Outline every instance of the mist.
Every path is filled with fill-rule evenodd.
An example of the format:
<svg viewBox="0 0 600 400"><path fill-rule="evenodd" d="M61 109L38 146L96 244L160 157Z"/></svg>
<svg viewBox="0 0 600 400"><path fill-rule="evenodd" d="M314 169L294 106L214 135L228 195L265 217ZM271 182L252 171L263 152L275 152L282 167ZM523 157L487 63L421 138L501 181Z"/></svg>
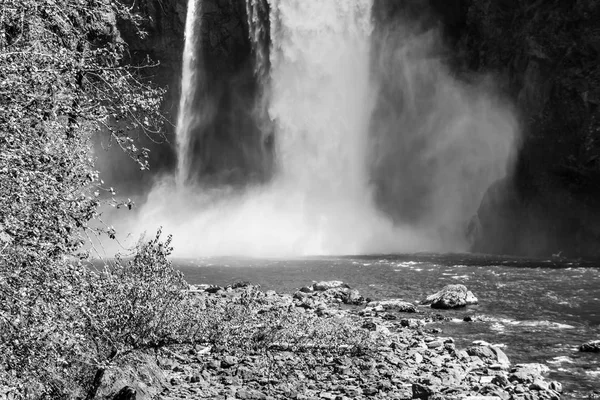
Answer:
<svg viewBox="0 0 600 400"><path fill-rule="evenodd" d="M114 219L114 226L135 238L145 232L152 235L158 226L174 237L175 257L229 256L282 257L318 255L468 251L465 229L489 186L506 173L516 141L517 125L510 106L497 95L491 78L469 76L469 82L455 78L446 64L446 53L437 28L425 29L418 24L398 22L377 27L372 15L372 0L334 1L270 0L269 44L256 40L261 49L270 48L268 67L260 65L260 97L242 96L247 100L243 114L253 114L246 126L232 121L240 138L252 138L251 144L239 139L240 154L252 154L249 162L235 163L229 150L210 145L207 135L215 135L215 121L205 119L222 105L205 95L194 102L194 110L179 116L180 125L193 120L193 138L178 142L179 166L175 173L159 178L135 214ZM267 164L272 170L267 180L247 180L246 185L220 178L232 174L231 164L262 171ZM224 167L210 177L202 168L207 157ZM273 161L265 160L270 151L255 151L271 145ZM249 24L262 23L254 18ZM181 176L195 178L182 181Z"/></svg>
<svg viewBox="0 0 600 400"><path fill-rule="evenodd" d="M372 178L378 205L397 223L435 232L438 251L467 251L469 245L465 234L468 221L476 212L486 190L497 180L505 176L513 160L518 140L518 125L511 105L498 94L496 82L489 76L464 75L459 79L448 65L453 57L444 46L439 27L427 28L424 22L396 19L390 24L382 23L374 38L373 72L378 94L378 102L371 120L370 139L372 144L370 158Z"/></svg>

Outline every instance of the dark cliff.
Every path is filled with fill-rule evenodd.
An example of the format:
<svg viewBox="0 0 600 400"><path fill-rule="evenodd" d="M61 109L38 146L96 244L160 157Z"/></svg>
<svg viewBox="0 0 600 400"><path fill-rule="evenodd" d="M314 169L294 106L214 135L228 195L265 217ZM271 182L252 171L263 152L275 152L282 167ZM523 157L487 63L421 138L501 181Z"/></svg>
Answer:
<svg viewBox="0 0 600 400"><path fill-rule="evenodd" d="M189 179L201 180L205 183L216 182L234 184L265 179L269 175L271 157L266 129L259 125L253 104L259 95L258 79L255 75L252 51L248 30L245 0L197 0L200 7L198 24L201 34L201 44L197 50L197 57L202 61L204 74L199 76L202 89L194 102L194 106L203 117L191 147L194 154L193 176ZM139 138L142 145L150 149L150 164L154 174L174 170L176 163L176 149L175 127L181 90L181 76L187 6L188 0L163 1L159 0L128 0L139 17L139 26L146 34L143 38L137 37L135 28L130 20L120 22L119 29L123 38L128 45L128 55L134 63L149 59L157 62L159 66L144 71L147 78L167 90L163 104L163 111L168 121L165 125L166 142L157 143L143 136ZM134 168L130 168L116 151L108 155L111 160L103 168L106 177L112 177L121 183L116 185L122 193L132 196L147 191L153 182L153 174L144 174Z"/></svg>
<svg viewBox="0 0 600 400"><path fill-rule="evenodd" d="M488 192L479 210L480 233L474 250L538 256L561 252L568 256L600 257L600 67L600 4L594 0L532 2L515 0L493 1L479 1L468 4L457 48L465 67L474 71L492 72L504 77L507 92L511 95L519 111L523 133L515 168L503 182L498 182Z"/></svg>
<svg viewBox="0 0 600 400"><path fill-rule="evenodd" d="M456 77L468 81L476 74L492 75L500 86L499 90L513 101L521 129L515 162L509 166L507 176L490 187L469 227L473 251L530 256L548 256L554 254L572 257L600 257L600 3L592 0L566 2L558 0L533 2L521 0L375 0L374 16L376 24L391 24L395 18L413 22L423 30L435 29L442 32L448 63ZM399 201L403 201L410 193L399 196ZM423 171L412 171L421 176Z"/></svg>

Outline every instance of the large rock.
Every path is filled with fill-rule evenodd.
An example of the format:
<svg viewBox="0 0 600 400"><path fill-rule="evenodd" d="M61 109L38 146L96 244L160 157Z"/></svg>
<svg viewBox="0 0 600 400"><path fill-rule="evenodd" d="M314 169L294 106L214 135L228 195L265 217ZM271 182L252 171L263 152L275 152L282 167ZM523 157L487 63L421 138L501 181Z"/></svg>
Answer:
<svg viewBox="0 0 600 400"><path fill-rule="evenodd" d="M543 374L547 373L550 369L548 367L542 364L531 363L529 364L517 364L513 369L508 377L509 381L524 384L532 384L537 380L541 379Z"/></svg>
<svg viewBox="0 0 600 400"><path fill-rule="evenodd" d="M102 375L98 389L94 398L100 400L111 400L115 398L124 399L131 399L133 395L138 400L149 400L157 397L167 385L167 380L165 374L158 365L155 357L150 354L140 352L136 352L123 358L117 364L106 369Z"/></svg>
<svg viewBox="0 0 600 400"><path fill-rule="evenodd" d="M377 301L373 301L367 304L367 308L375 308L380 307L386 311L395 311L402 312L413 313L417 312L415 305L411 303L404 301L400 299L388 299L390 300Z"/></svg>
<svg viewBox="0 0 600 400"><path fill-rule="evenodd" d="M510 361L504 352L500 348L493 346L489 346L478 345L469 347L466 351L468 355L472 356L476 356L484 360L486 359L498 364L502 367L506 368L510 365Z"/></svg>
<svg viewBox="0 0 600 400"><path fill-rule="evenodd" d="M447 309L462 307L467 305L478 304L478 299L474 296L472 292L467 289L466 286L459 284L448 285L438 292L427 297L421 304L427 305L430 304L432 308Z"/></svg>
<svg viewBox="0 0 600 400"><path fill-rule="evenodd" d="M594 341L590 341L581 345L579 349L579 351L584 352L600 352L600 340L596 340Z"/></svg>

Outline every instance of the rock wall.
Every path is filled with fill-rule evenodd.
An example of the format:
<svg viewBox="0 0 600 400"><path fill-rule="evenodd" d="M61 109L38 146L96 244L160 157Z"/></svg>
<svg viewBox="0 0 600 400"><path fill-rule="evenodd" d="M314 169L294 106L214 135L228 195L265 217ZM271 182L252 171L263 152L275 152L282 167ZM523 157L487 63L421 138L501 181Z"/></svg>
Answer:
<svg viewBox="0 0 600 400"><path fill-rule="evenodd" d="M515 163L505 178L490 187L469 227L474 251L529 256L549 256L553 254L572 257L600 257L600 67L600 3L593 0L566 2L558 0L531 2L519 0L375 0L375 16L377 24L386 23L400 16L418 22L423 29L439 29L443 31L446 48L453 54L447 58L456 75L468 80L475 72L494 76L502 92L513 100L522 130Z"/></svg>
<svg viewBox="0 0 600 400"><path fill-rule="evenodd" d="M198 0L201 5L199 21L202 38L197 55L204 65L200 94L194 103L203 122L194 135L196 139L192 145L196 155L194 167L198 179L207 183L214 182L235 184L266 178L270 169L270 153L254 109L255 100L259 93L259 86L254 73L254 65L248 31L245 0ZM176 164L175 143L175 129L180 93L180 85L187 7L187 0L164 1L160 0L128 0L140 18L140 26L147 34L142 38L137 36L132 21L121 21L120 27L121 35L127 43L131 60L135 63L149 58L160 63L158 67L144 71L146 77L167 90L163 107L164 112L169 121L165 126L167 143L155 143L141 136L142 145L150 149L150 163L158 173L162 170L172 171ZM151 183L147 183L139 190L144 190Z"/></svg>
<svg viewBox="0 0 600 400"><path fill-rule="evenodd" d="M479 210L478 216L481 227L474 249L478 251L540 256L555 253L568 256L600 257L600 68L600 4L594 0L529 2L516 0L490 1L471 0L466 9L466 19L457 46L465 69L495 74L503 78L506 90L515 101L523 130L516 166L506 179L490 188Z"/></svg>

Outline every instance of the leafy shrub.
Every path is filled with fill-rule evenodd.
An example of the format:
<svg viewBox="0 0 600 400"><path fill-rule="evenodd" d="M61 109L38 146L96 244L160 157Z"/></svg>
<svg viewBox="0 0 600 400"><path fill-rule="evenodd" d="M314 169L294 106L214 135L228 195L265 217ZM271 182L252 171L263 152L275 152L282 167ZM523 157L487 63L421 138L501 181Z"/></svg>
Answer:
<svg viewBox="0 0 600 400"><path fill-rule="evenodd" d="M165 242L160 242L160 231L152 240L139 244L133 257L126 261L119 259L113 265L98 272L79 263L31 259L25 260L17 254L6 254L0 266L0 292L4 301L0 303L0 336L4 338L0 345L0 381L16 389L25 397L59 397L69 394L84 394L94 390L93 381L96 375L121 356L135 349L150 348L188 341L194 318L186 283L179 272L174 271L167 257L170 253L170 238Z"/></svg>
<svg viewBox="0 0 600 400"><path fill-rule="evenodd" d="M159 128L163 119L159 111L163 91L154 87L138 73L152 64L129 65L125 62L126 48L117 28L117 21L135 25L140 21L123 2L64 0L6 0L0 7L0 183L0 347L0 394L7 389L27 398L80 396L89 389L91 376L113 357L130 348L158 341L165 332L158 329L165 317L157 321L141 305L131 306L131 320L122 329L108 335L106 331L122 321L114 318L114 311L102 307L127 306L127 296L141 304L146 299L162 310L176 302L177 277L165 278L172 270L164 261L165 252L157 240L138 247L137 255L129 262L98 274L74 259L85 256L84 242L92 232L90 221L98 217L99 195L103 188L95 168L90 146L90 136L100 131L107 134L143 168L147 167L147 150L136 146L129 129L139 129L149 135L160 135ZM133 291L135 281L154 291L141 300L142 293ZM163 270L164 275L158 274L154 286L148 282L150 274ZM173 313L163 311L170 319ZM164 293L167 300L158 299Z"/></svg>

